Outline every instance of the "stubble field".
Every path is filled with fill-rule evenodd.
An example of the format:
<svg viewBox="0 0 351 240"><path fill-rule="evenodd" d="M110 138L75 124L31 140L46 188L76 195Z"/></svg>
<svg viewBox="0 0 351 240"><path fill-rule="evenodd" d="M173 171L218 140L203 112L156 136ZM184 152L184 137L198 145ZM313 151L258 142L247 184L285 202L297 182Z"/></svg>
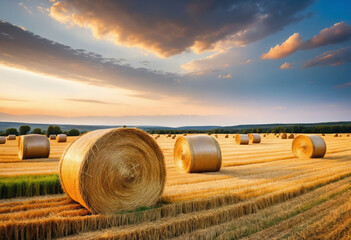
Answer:
<svg viewBox="0 0 351 240"><path fill-rule="evenodd" d="M58 238L62 237L75 239L79 238L86 239L108 238L125 239L166 239L170 238L187 239L287 239L349 239L351 235L351 136L334 137L329 135L323 137L327 145L327 153L323 159L299 159L294 157L291 150L292 139L279 139L272 134L262 138L261 144L236 145L231 134L228 139L219 134L217 140L221 147L223 160L220 172L189 174L177 172L173 160L173 147L175 140L162 135L157 140L165 156L167 171L167 179L164 193L159 203L154 208L142 208L109 216L93 215L63 194L38 197L0 200L0 239ZM59 158L65 148L74 138L69 136L68 143L57 143L51 140L51 153L49 159L38 159L19 161L17 157L17 141L9 141L4 145L0 145L0 176L58 173Z"/></svg>

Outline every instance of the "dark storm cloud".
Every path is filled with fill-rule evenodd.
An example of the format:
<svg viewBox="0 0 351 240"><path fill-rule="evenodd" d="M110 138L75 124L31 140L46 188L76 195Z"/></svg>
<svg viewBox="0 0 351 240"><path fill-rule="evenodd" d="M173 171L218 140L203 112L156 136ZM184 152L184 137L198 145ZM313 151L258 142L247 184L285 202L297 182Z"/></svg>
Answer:
<svg viewBox="0 0 351 240"><path fill-rule="evenodd" d="M60 21L69 24L73 24L91 29L96 37L108 36L113 38L116 43L143 48L165 57L179 54L189 49L199 52L213 48L221 41L227 41L243 45L259 40L282 29L287 25L303 18L303 16L298 16L299 12L311 4L314 0L287 0L283 1L277 0L240 0L236 1L194 0L175 0L171 1L153 0L145 2L140 0L122 1L106 0L102 1L90 0L63 0L55 2L51 8L51 16Z"/></svg>

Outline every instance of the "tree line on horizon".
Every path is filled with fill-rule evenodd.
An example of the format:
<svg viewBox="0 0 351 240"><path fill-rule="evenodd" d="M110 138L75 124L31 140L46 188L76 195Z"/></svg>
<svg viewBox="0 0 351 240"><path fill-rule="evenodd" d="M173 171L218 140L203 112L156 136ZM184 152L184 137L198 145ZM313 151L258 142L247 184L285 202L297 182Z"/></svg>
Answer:
<svg viewBox="0 0 351 240"><path fill-rule="evenodd" d="M240 134L255 133L303 133L351 133L351 124L347 125L319 125L307 126L301 125L281 126L269 127L247 128L242 129L230 128L220 128L209 130L176 130L172 129L168 130L150 130L149 133L152 134L170 134L197 133L220 134L233 134L240 133Z"/></svg>
<svg viewBox="0 0 351 240"><path fill-rule="evenodd" d="M31 132L31 127L28 125L23 125L18 128L9 128L4 131L6 132L0 132L0 136L7 136L11 134L18 136L19 135L26 135L30 133L33 134L40 134L45 135L49 137L50 135L65 134L68 136L78 136L82 133L80 131L76 129L72 129L68 131L62 131L60 127L56 126L50 125L47 129L43 130L40 128L34 128Z"/></svg>

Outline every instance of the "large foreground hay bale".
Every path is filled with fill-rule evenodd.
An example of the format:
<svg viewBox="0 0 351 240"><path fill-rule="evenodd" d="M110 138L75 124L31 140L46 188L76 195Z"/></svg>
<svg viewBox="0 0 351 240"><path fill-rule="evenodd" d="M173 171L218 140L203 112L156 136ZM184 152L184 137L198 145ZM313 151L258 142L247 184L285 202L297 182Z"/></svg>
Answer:
<svg viewBox="0 0 351 240"><path fill-rule="evenodd" d="M281 139L287 139L287 133L281 133L281 136L280 134Z"/></svg>
<svg viewBox="0 0 351 240"><path fill-rule="evenodd" d="M16 140L16 135L12 134L11 134L7 136L7 140Z"/></svg>
<svg viewBox="0 0 351 240"><path fill-rule="evenodd" d="M259 143L261 142L261 138L260 134L256 134L252 133L248 135L249 137L249 143Z"/></svg>
<svg viewBox="0 0 351 240"><path fill-rule="evenodd" d="M24 135L19 137L18 146L18 155L20 160L34 158L48 158L50 153L50 143L48 139L45 135L32 134L30 135Z"/></svg>
<svg viewBox="0 0 351 240"><path fill-rule="evenodd" d="M65 134L58 134L56 137L56 141L59 142L66 142L67 140L67 135Z"/></svg>
<svg viewBox="0 0 351 240"><path fill-rule="evenodd" d="M296 157L303 158L323 158L326 152L326 145L322 137L315 135L299 135L293 140L292 145L292 149L293 153Z"/></svg>
<svg viewBox="0 0 351 240"><path fill-rule="evenodd" d="M6 137L2 136L0 136L0 144L5 144L6 142Z"/></svg>
<svg viewBox="0 0 351 240"><path fill-rule="evenodd" d="M145 132L141 130L132 128L120 128L116 129L104 129L92 131L76 139L65 151L62 156L60 163L60 178L61 184L66 194L92 212L105 214L114 213L124 210L135 209L142 206L152 206L157 202L163 191L165 183L166 173L163 153L155 141Z"/></svg>
<svg viewBox="0 0 351 240"><path fill-rule="evenodd" d="M173 155L176 166L181 171L194 173L195 172L213 172L218 171L221 167L222 159L220 146L214 138L210 136L202 135L196 135L198 136L179 137L175 142Z"/></svg>
<svg viewBox="0 0 351 240"><path fill-rule="evenodd" d="M294 139L295 135L294 137L294 134L290 134L288 137L288 139Z"/></svg>
<svg viewBox="0 0 351 240"><path fill-rule="evenodd" d="M52 140L56 140L56 136L57 135L53 134L49 136L49 139Z"/></svg>
<svg viewBox="0 0 351 240"><path fill-rule="evenodd" d="M246 134L236 134L235 137L235 143L241 145L245 145L249 144L249 136Z"/></svg>

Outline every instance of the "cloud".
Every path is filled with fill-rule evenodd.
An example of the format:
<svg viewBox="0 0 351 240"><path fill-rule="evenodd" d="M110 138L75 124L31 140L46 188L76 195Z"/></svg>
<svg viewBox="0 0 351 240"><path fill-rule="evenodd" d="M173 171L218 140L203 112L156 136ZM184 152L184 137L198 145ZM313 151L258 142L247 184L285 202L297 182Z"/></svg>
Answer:
<svg viewBox="0 0 351 240"><path fill-rule="evenodd" d="M6 101L21 102L30 102L27 100L20 99L6 98L0 98L0 101Z"/></svg>
<svg viewBox="0 0 351 240"><path fill-rule="evenodd" d="M232 76L229 72L228 74L225 74L221 75L223 74L218 75L217 79L218 78L219 79L223 78L221 79L228 79L232 78Z"/></svg>
<svg viewBox="0 0 351 240"><path fill-rule="evenodd" d="M306 68L318 66L335 66L343 64L349 62L351 62L351 50L348 46L347 48L342 48L337 50L329 51L325 52L318 56L304 63L303 69L304 68Z"/></svg>
<svg viewBox="0 0 351 240"><path fill-rule="evenodd" d="M292 68L291 64L286 62L280 66L280 70L281 68L283 70Z"/></svg>
<svg viewBox="0 0 351 240"><path fill-rule="evenodd" d="M270 49L268 53L262 55L261 58L262 59L278 59L283 58L291 54L297 50L299 49L302 44L301 36L297 33L294 33L293 35L288 38L285 42L280 45L279 44L275 46L276 47Z"/></svg>
<svg viewBox="0 0 351 240"><path fill-rule="evenodd" d="M334 44L347 41L347 40L351 39L351 26L343 22L339 22L328 28L323 29L320 33L309 40L303 42L299 33L295 33L291 36L283 43L280 46L279 44L269 50L269 52L262 55L260 59L278 59L286 57L291 54L298 50L304 50L311 49L327 45Z"/></svg>
<svg viewBox="0 0 351 240"><path fill-rule="evenodd" d="M285 109L285 107L281 106L276 106L272 108L272 110L276 110L280 111Z"/></svg>
<svg viewBox="0 0 351 240"><path fill-rule="evenodd" d="M300 20L304 17L295 15L311 4L314 0L289 0L285 1L273 0L253 0L249 2L245 0L234 1L215 1L211 0L195 1L171 1L153 0L146 5L142 0L123 1L105 0L103 5L100 1L90 0L62 0L54 3L50 10L50 15L55 19L63 23L90 29L96 38L108 38L118 44L143 48L160 56L167 57L179 54L190 49L197 53L215 48L224 43L244 45L261 39L282 29L289 24Z"/></svg>
<svg viewBox="0 0 351 240"><path fill-rule="evenodd" d="M351 87L351 82L347 82L349 83L345 83L340 85L335 86L335 88L344 88Z"/></svg>
<svg viewBox="0 0 351 240"><path fill-rule="evenodd" d="M86 99L64 99L67 101L76 102L89 103L104 104L113 104L113 103L96 100Z"/></svg>
<svg viewBox="0 0 351 240"><path fill-rule="evenodd" d="M134 91L147 92L153 92L156 88L162 94L179 91L178 86L177 75L170 73L157 72L144 68L135 68L122 64L124 59L116 60L118 59L104 58L98 54L79 49L73 49L68 46L43 38L21 28L4 21L0 21L0 64L6 66L64 79L82 82L87 84L108 87L115 87L122 88Z"/></svg>

